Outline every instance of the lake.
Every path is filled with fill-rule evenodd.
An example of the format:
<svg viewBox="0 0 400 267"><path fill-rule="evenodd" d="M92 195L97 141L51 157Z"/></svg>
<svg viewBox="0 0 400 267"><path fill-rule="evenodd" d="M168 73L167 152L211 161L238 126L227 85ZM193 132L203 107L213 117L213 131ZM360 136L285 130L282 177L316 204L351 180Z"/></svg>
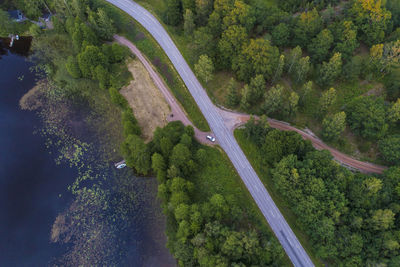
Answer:
<svg viewBox="0 0 400 267"><path fill-rule="evenodd" d="M57 165L54 158L45 144L46 140L42 135L34 133L43 127L39 116L33 112L21 110L19 106L19 99L36 84L35 75L31 73L30 68L34 64L26 60L28 53L30 40L26 39L16 42L14 48L10 50L6 44L0 38L0 266L45 266L65 253L69 246L50 242L50 231L55 218L68 207L72 200L72 194L66 189L75 179L77 171L65 164ZM161 214L161 209L156 198L157 183L154 178L142 178L134 177L132 173L124 170L124 175L130 175L132 179L137 180L137 195L142 208L137 211L141 215L135 225L134 246L128 248L130 257L127 262L129 266L171 266L175 265L174 261L165 246L166 239L164 234L165 220Z"/></svg>

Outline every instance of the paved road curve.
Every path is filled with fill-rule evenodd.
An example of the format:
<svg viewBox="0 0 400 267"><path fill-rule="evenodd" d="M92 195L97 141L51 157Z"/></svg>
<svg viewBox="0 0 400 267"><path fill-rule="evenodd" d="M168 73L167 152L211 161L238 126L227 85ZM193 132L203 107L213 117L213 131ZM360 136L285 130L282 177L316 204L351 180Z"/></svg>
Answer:
<svg viewBox="0 0 400 267"><path fill-rule="evenodd" d="M225 125L223 119L217 109L213 104L168 34L163 27L154 16L145 9L136 3L130 0L107 0L127 13L140 23L153 36L163 49L180 75L204 115L221 146L225 151L235 167L249 191L283 247L293 264L296 266L304 267L313 266L312 262L291 229L274 203L272 199L237 143L232 133Z"/></svg>

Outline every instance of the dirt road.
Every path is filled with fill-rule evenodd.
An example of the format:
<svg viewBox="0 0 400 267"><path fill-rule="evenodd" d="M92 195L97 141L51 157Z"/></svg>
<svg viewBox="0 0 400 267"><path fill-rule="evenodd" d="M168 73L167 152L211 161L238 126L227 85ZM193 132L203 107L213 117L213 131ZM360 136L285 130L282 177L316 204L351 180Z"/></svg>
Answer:
<svg viewBox="0 0 400 267"><path fill-rule="evenodd" d="M203 132L196 128L188 118L183 109L171 93L160 76L157 73L149 62L133 43L121 36L115 35L114 37L116 41L128 47L137 57L143 64L149 73L156 86L160 89L171 109L171 113L167 117L167 121L175 121L180 120L185 125L192 125L195 131L195 136L198 141L204 144L210 145L215 144L206 139L207 135L213 135L209 132ZM305 140L310 140L315 148L319 150L325 149L331 152L331 153L336 160L342 164L358 170L363 173L382 173L387 167L361 161L354 159L347 155L342 153L335 149L328 146L319 139L311 134L283 122L272 119L268 119L270 126L277 129L287 131L294 131L300 134ZM232 131L237 127L242 125L249 120L250 116L249 115L230 111L219 108L217 109L223 118L226 126Z"/></svg>
<svg viewBox="0 0 400 267"><path fill-rule="evenodd" d="M193 124L188 118L184 110L176 100L170 91L165 84L163 80L153 68L152 66L146 58L134 44L125 38L121 36L115 35L114 38L117 42L128 47L137 57L142 63L146 69L149 73L153 81L162 93L170 107L171 113L166 117L167 121L181 121L185 126L189 125L193 126L195 132L195 136L198 141L204 144L210 145L216 143L213 143L206 138L207 134L212 136L212 133L208 132L203 132L196 128Z"/></svg>

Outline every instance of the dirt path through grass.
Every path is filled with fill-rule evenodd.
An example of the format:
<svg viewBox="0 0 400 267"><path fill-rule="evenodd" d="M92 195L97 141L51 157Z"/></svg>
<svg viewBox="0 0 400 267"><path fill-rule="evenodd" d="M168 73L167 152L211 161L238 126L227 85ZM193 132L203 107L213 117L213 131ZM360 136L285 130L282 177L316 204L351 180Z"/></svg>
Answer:
<svg viewBox="0 0 400 267"><path fill-rule="evenodd" d="M196 128L193 124L188 118L182 107L181 107L165 84L163 80L153 68L149 62L135 45L131 42L125 38L121 36L115 35L114 38L117 42L128 47L137 57L142 63L148 72L154 83L161 92L169 105L171 110L166 119L168 121L175 121L180 120L185 125L190 125L194 128L195 134L196 139L201 143L210 145L218 142L213 143L206 138L207 135L213 135L209 132L203 132Z"/></svg>

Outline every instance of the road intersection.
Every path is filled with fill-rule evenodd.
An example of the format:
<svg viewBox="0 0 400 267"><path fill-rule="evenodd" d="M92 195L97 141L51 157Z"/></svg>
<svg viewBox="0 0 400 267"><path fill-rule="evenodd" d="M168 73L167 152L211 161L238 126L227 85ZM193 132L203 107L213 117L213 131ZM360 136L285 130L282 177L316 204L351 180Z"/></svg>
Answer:
<svg viewBox="0 0 400 267"><path fill-rule="evenodd" d="M311 260L275 204L233 136L233 132L225 125L223 118L217 108L213 104L205 91L168 34L158 20L150 13L145 9L136 3L130 0L106 0L110 3L116 6L131 16L143 26L154 38L159 44L167 55L189 90L209 124L220 145L230 159L244 183L284 249L292 262L294 266L306 267L310 266L314 266Z"/></svg>

